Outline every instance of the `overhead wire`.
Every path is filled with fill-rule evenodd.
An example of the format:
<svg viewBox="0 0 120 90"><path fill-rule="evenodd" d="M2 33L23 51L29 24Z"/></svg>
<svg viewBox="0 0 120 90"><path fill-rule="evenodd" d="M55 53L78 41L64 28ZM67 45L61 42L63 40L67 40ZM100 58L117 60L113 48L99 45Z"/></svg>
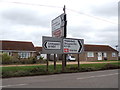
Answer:
<svg viewBox="0 0 120 90"><path fill-rule="evenodd" d="M118 24L120 23L116 23L111 21L107 19L96 16L92 15L82 12L77 11L69 8L66 8L66 9L75 13L80 14L93 18L103 21L108 22L114 24ZM16 2L6 2L8 3L21 4L27 5L38 6L48 7L55 8L64 8L62 7L50 5L46 5L38 4L29 3L17 2ZM2 1L5 2L7 1Z"/></svg>

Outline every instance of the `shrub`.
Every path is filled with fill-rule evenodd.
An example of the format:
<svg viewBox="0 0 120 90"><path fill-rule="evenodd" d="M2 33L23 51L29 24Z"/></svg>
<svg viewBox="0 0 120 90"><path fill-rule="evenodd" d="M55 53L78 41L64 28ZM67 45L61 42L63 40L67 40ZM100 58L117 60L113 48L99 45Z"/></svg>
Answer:
<svg viewBox="0 0 120 90"><path fill-rule="evenodd" d="M21 63L19 59L17 57L11 56L12 64L20 64Z"/></svg>
<svg viewBox="0 0 120 90"><path fill-rule="evenodd" d="M42 56L40 56L40 60L43 60L45 58Z"/></svg>
<svg viewBox="0 0 120 90"><path fill-rule="evenodd" d="M33 64L37 63L37 59L35 57L31 57L27 59L22 59L20 60L21 64Z"/></svg>
<svg viewBox="0 0 120 90"><path fill-rule="evenodd" d="M106 61L107 59L105 56L104 60Z"/></svg>
<svg viewBox="0 0 120 90"><path fill-rule="evenodd" d="M112 64L109 64L109 63L105 65L102 69L102 70L111 69L116 69L120 68L120 66Z"/></svg>
<svg viewBox="0 0 120 90"><path fill-rule="evenodd" d="M0 63L5 64L30 64L43 63L41 64L46 63L46 61L45 59L44 61L42 56L38 61L35 57L31 57L27 59L28 58L23 59L25 58L20 59L22 58L18 58L14 56L10 56L6 53L2 54L0 54L0 59L1 57L0 62Z"/></svg>
<svg viewBox="0 0 120 90"><path fill-rule="evenodd" d="M11 55L10 57L7 53L3 53L5 54L2 54L2 64L12 64L12 60Z"/></svg>
<svg viewBox="0 0 120 90"><path fill-rule="evenodd" d="M0 64L2 64L2 54L0 54Z"/></svg>
<svg viewBox="0 0 120 90"><path fill-rule="evenodd" d="M47 71L45 69L38 67L36 67L30 70L31 73L35 73L40 72L45 73Z"/></svg>
<svg viewBox="0 0 120 90"><path fill-rule="evenodd" d="M21 59L20 62L22 64L33 64L33 60L31 59L32 60L26 59Z"/></svg>
<svg viewBox="0 0 120 90"><path fill-rule="evenodd" d="M10 56L6 53L2 54L2 64L20 64L21 63L19 59L18 58L14 56Z"/></svg>
<svg viewBox="0 0 120 90"><path fill-rule="evenodd" d="M87 72L97 70L95 67L82 67L82 69L81 67L79 71L82 72Z"/></svg>
<svg viewBox="0 0 120 90"><path fill-rule="evenodd" d="M40 59L35 62L38 63L42 64L46 63L46 60L42 59Z"/></svg>

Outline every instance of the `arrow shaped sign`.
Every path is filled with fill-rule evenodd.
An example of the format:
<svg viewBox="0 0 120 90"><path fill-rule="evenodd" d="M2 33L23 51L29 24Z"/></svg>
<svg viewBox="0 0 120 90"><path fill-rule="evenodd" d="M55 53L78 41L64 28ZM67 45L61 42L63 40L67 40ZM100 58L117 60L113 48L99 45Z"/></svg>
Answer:
<svg viewBox="0 0 120 90"><path fill-rule="evenodd" d="M42 51L42 53L47 54L77 54L81 53L84 49L83 44L84 46L84 40L83 39L79 39L67 38L61 38L51 37L47 37L43 36L42 40L43 38L42 42L43 40L42 48L43 46Z"/></svg>
<svg viewBox="0 0 120 90"><path fill-rule="evenodd" d="M79 45L79 49L78 52L81 52L83 48L83 45L81 41L79 39L78 41Z"/></svg>
<svg viewBox="0 0 120 90"><path fill-rule="evenodd" d="M82 42L80 41L82 40L76 39L63 39L63 44L64 48L63 46L63 52L66 53L81 53L83 46Z"/></svg>

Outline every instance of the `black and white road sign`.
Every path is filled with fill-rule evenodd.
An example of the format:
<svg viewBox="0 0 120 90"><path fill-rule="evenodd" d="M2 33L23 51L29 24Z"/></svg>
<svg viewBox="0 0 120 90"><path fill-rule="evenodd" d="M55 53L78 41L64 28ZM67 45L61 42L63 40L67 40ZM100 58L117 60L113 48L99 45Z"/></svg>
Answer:
<svg viewBox="0 0 120 90"><path fill-rule="evenodd" d="M45 54L62 54L63 53L62 50L62 38L51 37L47 37L43 36L42 38L43 46L42 44L43 49L42 47L42 53Z"/></svg>
<svg viewBox="0 0 120 90"><path fill-rule="evenodd" d="M42 53L47 54L76 54L81 53L84 49L84 45L83 47L84 43L84 40L83 39L79 39L67 38L63 38L51 37L47 37L43 36L43 41L42 39L43 43L42 48L43 46L42 51Z"/></svg>
<svg viewBox="0 0 120 90"><path fill-rule="evenodd" d="M80 53L83 51L83 39L63 39L63 53L69 54L70 53L72 54L77 53L75 54Z"/></svg>

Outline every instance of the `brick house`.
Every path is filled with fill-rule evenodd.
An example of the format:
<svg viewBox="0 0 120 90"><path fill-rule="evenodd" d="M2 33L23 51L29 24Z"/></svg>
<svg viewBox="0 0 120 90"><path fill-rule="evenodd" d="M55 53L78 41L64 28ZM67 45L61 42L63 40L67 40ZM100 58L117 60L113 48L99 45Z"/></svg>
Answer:
<svg viewBox="0 0 120 90"><path fill-rule="evenodd" d="M46 59L46 54L41 55L43 54L41 54L42 50L42 47L34 47L33 43L32 42L16 41L9 41L3 40L1 41L0 39L0 52L2 53L6 53L11 56L19 57L19 58L23 59L31 57L33 57L37 56L39 58L41 56L45 57ZM80 57L80 61L89 61L104 60L118 60L118 51L111 47L107 45L91 45L85 44L84 47L84 52L79 55ZM62 59L61 55L57 55L57 57L59 60ZM77 59L77 54L71 54L74 55Z"/></svg>
<svg viewBox="0 0 120 90"><path fill-rule="evenodd" d="M35 51L36 53L34 46L32 42L17 41L13 41L1 40L0 43L0 52L2 53L6 53L11 56L14 56L19 58L24 59L31 57L34 57L35 55Z"/></svg>
<svg viewBox="0 0 120 90"><path fill-rule="evenodd" d="M89 61L104 60L118 60L118 51L111 47L107 45L89 45L85 44L84 47L84 52L79 55L80 59L80 61ZM76 54L72 54L76 57L77 59L77 55Z"/></svg>
<svg viewBox="0 0 120 90"><path fill-rule="evenodd" d="M80 59L80 61L89 61L104 60L118 60L118 51L108 45L91 45L85 44L84 47L84 52L79 55ZM36 51L37 49L37 53L38 51L39 53L42 52L42 47L37 47ZM58 54L57 57L58 60L61 60L62 59L62 55L60 54ZM76 60L77 58L77 54L71 54L69 55L75 56ZM51 55L51 60L53 60L53 55Z"/></svg>

